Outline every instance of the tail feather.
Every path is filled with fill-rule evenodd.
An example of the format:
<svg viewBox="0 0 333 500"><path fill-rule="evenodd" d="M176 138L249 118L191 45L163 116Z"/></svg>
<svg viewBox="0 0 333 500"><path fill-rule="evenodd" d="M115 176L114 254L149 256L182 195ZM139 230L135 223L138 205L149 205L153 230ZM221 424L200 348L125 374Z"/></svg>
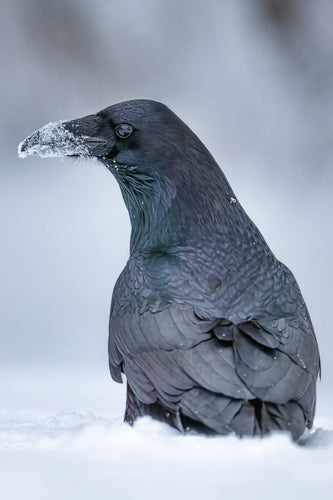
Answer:
<svg viewBox="0 0 333 500"><path fill-rule="evenodd" d="M281 405L273 403L263 402L258 399L248 400L238 400L197 388L192 389L184 394L178 407L173 409L167 408L158 401L152 404L143 404L136 396L128 383L127 392L126 412L124 420L132 425L138 417L147 415L167 423L182 432L195 431L206 434L224 434L234 433L239 436L260 436L276 431L289 431L292 435L293 439L297 440L303 433L307 424L307 420L301 407L295 400Z"/></svg>

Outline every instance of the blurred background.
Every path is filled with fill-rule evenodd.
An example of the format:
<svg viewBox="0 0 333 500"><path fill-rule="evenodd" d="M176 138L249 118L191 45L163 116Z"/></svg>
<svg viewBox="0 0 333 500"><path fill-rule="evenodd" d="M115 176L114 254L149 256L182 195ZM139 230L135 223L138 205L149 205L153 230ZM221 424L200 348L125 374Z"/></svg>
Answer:
<svg viewBox="0 0 333 500"><path fill-rule="evenodd" d="M292 269L301 287L315 326L322 356L321 409L328 400L333 379L331 319L330 314L333 301L332 280L333 153L332 149L333 61L333 3L329 0L207 0L203 1L149 0L80 0L2 0L0 22L1 43L0 68L1 121L0 210L1 243L0 250L0 343L1 389L7 393L7 403L27 408L39 404L31 398L36 385L45 384L45 396L53 384L60 381L51 398L56 407L57 395L66 396L71 376L86 382L79 401L74 400L78 391L74 388L68 405L79 405L94 392L109 406L115 397L123 398L123 389L109 380L107 356L108 319L111 296L115 281L127 260L130 230L129 221L117 184L107 170L93 162L32 158L22 161L17 158L17 144L33 131L50 121L81 117L124 99L146 98L162 101L180 116L204 142L224 171L241 203L262 232L276 256ZM19 404L14 394L20 383L22 387ZM55 377L40 376L48 370L54 371Z"/></svg>

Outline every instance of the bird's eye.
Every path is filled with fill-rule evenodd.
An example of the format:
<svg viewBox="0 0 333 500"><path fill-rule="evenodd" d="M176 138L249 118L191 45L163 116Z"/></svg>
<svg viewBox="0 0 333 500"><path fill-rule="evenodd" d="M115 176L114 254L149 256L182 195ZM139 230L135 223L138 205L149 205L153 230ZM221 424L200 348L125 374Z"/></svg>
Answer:
<svg viewBox="0 0 333 500"><path fill-rule="evenodd" d="M133 133L133 129L132 126L126 123L120 123L122 124L118 124L115 128L116 133L119 138L125 139L129 137Z"/></svg>

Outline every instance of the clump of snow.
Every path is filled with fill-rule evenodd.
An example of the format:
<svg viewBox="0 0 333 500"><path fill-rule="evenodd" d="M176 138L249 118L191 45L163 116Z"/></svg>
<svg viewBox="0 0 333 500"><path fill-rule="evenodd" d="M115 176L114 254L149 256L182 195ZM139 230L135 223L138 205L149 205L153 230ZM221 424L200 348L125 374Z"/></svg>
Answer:
<svg viewBox="0 0 333 500"><path fill-rule="evenodd" d="M21 159L31 155L37 155L43 158L50 157L63 157L72 155L87 156L89 153L89 149L85 142L86 136L77 136L65 127L65 121L60 121L56 122L50 122L29 136L18 145L18 155Z"/></svg>

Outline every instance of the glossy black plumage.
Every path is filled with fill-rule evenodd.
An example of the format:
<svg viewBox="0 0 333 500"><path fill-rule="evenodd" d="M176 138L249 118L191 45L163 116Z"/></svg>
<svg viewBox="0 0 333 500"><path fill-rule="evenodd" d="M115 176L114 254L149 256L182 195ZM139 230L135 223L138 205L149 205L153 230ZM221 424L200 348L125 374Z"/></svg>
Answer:
<svg viewBox="0 0 333 500"><path fill-rule="evenodd" d="M123 372L128 380L126 420L132 423L138 416L147 414L167 422L182 431L192 429L202 432L224 434L235 431L238 435L258 435L277 430L288 430L296 440L313 423L316 394L316 382L319 370L319 353L310 318L297 284L291 272L275 258L258 230L243 210L224 175L206 148L187 126L164 105L152 101L138 100L118 104L85 118L63 123L66 132L79 146L69 147L70 155L97 156L114 175L119 184L131 218L132 230L129 260L114 289L110 318L109 355L111 373L114 380L121 382ZM21 144L21 151L29 155L41 140L40 130ZM122 129L129 137L118 137L116 126L127 124Z"/></svg>

